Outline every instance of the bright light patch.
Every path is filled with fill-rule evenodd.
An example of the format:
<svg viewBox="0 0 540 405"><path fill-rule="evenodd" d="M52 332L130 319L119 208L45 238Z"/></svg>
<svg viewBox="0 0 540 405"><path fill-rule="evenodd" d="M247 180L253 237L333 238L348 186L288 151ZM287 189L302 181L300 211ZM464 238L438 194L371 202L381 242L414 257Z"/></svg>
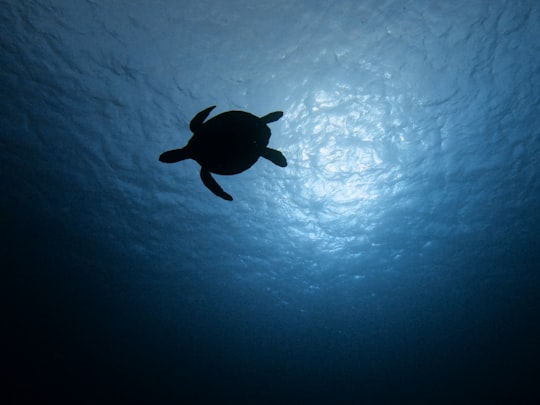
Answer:
<svg viewBox="0 0 540 405"><path fill-rule="evenodd" d="M286 209L289 216L292 211L299 222L298 232L309 240L321 242L325 251L336 251L359 243L359 229L363 229L366 233L373 229L372 222L380 206L385 170L386 149L384 140L388 138L383 124L384 114L382 106L359 94L350 94L346 88L333 91L318 91L304 101L288 108L284 124L284 131L290 138L290 147L284 151L289 160L290 204Z"/></svg>
<svg viewBox="0 0 540 405"><path fill-rule="evenodd" d="M383 162L376 147L376 140L384 131L381 125L369 116L381 116L380 112L368 112L365 107L355 108L360 102L349 96L341 97L338 91L330 92L321 90L315 93L311 105L304 103L296 105L288 115L287 125L293 125L298 118L302 123L293 130L302 138L290 143L294 145L293 153L287 153L299 159L296 165L300 182L300 194L306 199L319 201L323 200L338 212L345 212L348 208L377 199L378 193L376 186L371 180L370 169L376 168Z"/></svg>

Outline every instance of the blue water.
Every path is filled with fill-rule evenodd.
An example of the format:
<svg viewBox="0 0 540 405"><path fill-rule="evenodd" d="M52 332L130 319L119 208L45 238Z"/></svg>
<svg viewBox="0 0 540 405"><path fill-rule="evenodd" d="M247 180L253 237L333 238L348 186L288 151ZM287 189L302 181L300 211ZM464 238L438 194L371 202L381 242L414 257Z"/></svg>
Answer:
<svg viewBox="0 0 540 405"><path fill-rule="evenodd" d="M0 5L0 130L2 303L3 308L2 403L181 403L446 403L483 403L495 398L513 403L540 401L540 64L540 3L534 0L412 1L167 0L1 0ZM214 177L235 201L218 199L201 183L198 164L191 160L168 166L157 161L161 152L186 145L191 117L209 105L218 105L212 114L241 109L260 116L282 109L284 118L271 124L270 147L283 151L290 165L283 169L262 158L242 175Z"/></svg>

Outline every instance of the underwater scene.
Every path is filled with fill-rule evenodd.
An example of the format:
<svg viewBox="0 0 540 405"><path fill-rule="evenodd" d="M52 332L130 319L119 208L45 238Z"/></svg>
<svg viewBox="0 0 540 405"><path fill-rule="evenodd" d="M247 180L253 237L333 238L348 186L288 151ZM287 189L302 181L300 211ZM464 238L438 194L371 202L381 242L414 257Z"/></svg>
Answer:
<svg viewBox="0 0 540 405"><path fill-rule="evenodd" d="M0 10L0 207L3 322L0 401L4 403L135 404L339 404L540 403L540 19L540 2L533 0L424 1L420 0L264 0L2 0Z"/></svg>

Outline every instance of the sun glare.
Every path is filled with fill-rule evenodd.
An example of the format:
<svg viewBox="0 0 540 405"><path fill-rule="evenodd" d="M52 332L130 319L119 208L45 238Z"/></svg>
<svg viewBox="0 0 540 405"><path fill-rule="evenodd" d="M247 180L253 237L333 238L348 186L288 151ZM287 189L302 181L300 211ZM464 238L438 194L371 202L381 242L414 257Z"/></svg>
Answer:
<svg viewBox="0 0 540 405"><path fill-rule="evenodd" d="M354 108L358 102L346 96L343 101L336 92L317 91L314 96L311 105L304 103L296 105L287 124L291 125L297 119L302 122L293 130L303 136L293 143L295 150L292 154L299 159L297 167L301 181L301 194L306 198L325 201L338 211L362 204L376 199L378 195L376 186L372 180L369 169L375 169L383 162L378 152L376 140L382 129L376 125L371 117L380 113L373 114L364 108Z"/></svg>

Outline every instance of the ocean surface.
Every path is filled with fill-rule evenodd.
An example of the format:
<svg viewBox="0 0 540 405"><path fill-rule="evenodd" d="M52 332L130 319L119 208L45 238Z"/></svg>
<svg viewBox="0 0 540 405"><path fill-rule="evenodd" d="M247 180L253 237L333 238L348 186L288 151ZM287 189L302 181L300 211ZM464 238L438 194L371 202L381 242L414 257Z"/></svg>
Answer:
<svg viewBox="0 0 540 405"><path fill-rule="evenodd" d="M4 404L32 403L275 404L540 403L540 2L533 0L424 1L420 0L267 0L0 0L0 187L2 345L0 401ZM167 166L157 160L161 152L184 146L192 135L188 124L196 112L216 104L210 117L229 110L245 110L260 117L279 109L285 116L271 124L270 147L281 150L289 164L283 169L262 158L249 170L234 176L213 176L235 200L229 202L215 196L201 183L198 164L191 159Z"/></svg>

